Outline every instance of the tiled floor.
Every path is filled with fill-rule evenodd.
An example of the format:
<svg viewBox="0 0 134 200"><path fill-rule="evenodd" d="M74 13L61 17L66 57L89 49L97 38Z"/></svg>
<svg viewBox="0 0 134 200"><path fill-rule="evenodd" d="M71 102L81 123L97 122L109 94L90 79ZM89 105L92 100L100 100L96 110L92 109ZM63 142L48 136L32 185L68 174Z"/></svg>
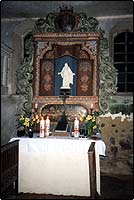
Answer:
<svg viewBox="0 0 134 200"><path fill-rule="evenodd" d="M123 176L119 175L113 176L108 176L104 174L102 174L101 177L101 197L98 198L101 199L120 199L133 200L133 176ZM71 197L59 196L44 194L38 195L40 194L26 194L20 193L17 197L13 196L8 197L7 199L89 199L89 197Z"/></svg>

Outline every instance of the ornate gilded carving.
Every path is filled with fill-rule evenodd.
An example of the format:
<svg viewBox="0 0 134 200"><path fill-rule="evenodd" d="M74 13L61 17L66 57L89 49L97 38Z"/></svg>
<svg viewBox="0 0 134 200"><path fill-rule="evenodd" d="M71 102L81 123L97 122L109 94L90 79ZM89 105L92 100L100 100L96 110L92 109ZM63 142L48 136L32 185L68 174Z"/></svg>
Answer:
<svg viewBox="0 0 134 200"><path fill-rule="evenodd" d="M45 56L46 59L54 59L54 51L48 51Z"/></svg>
<svg viewBox="0 0 134 200"><path fill-rule="evenodd" d="M94 62L93 63L94 74L93 72L93 82L92 79L92 73L90 73L90 77L91 83L86 86L86 88L84 84L81 88L80 85L82 83L78 83L79 87L78 85L77 96L81 95L85 96L90 95L98 95L97 81L98 77L97 65L97 57L93 55L93 54L90 48L89 50L90 43L85 43L88 41L90 42L90 37L89 39L88 35L91 35L91 41L99 40L99 34L93 33L89 34L88 32L87 34L79 33L79 38L76 37L77 34L75 33L68 33L71 34L71 38L69 37L67 42L65 41L62 42L63 38L65 40L67 40L66 35L68 34L63 33L61 34L60 32L59 37L56 36L58 35L54 33L49 34L47 33L42 34L36 34L35 33L34 38L37 43L42 39L44 42L47 41L47 44L49 40L49 49L48 47L44 50L43 45L41 50L41 47L40 50L40 56L36 55L36 62L35 66L36 70L35 91L35 95L40 95L39 91L40 73L39 68L40 70L40 60L45 56L43 55L47 55L47 50L52 48L53 45L69 46L73 45L77 45L81 46L81 52L83 51L87 58L87 61L91 60L91 58ZM82 66L83 70L85 69L85 62L83 62ZM63 53L61 55L65 56L66 48L65 51L62 50ZM87 64L88 69L90 64L89 62L86 62ZM96 54L98 53L97 47L96 49ZM98 43L96 42L95 44L97 45ZM55 40L55 36L57 37L56 39ZM48 39L48 35L50 36ZM79 79L81 78L79 77L78 77ZM81 90L82 94L80 92Z"/></svg>
<svg viewBox="0 0 134 200"><path fill-rule="evenodd" d="M88 59L89 58L88 54L84 51L80 50L80 53L79 58L82 59Z"/></svg>
<svg viewBox="0 0 134 200"><path fill-rule="evenodd" d="M97 42L93 40L94 41L87 41L86 43L86 47L89 48L93 55L94 56L96 56L97 52Z"/></svg>
<svg viewBox="0 0 134 200"><path fill-rule="evenodd" d="M43 57L45 54L46 53L51 50L52 50L51 44L49 43L48 45L48 42L43 42L43 45L40 46L40 51L38 52L37 50L36 61L35 76L35 83L36 81L35 90L35 95L39 95L39 90L40 76L40 60L44 58ZM39 52L39 56L38 54Z"/></svg>
<svg viewBox="0 0 134 200"><path fill-rule="evenodd" d="M37 55L40 56L42 52L42 48L44 51L47 47L48 49L48 42L38 42L37 45Z"/></svg>
<svg viewBox="0 0 134 200"><path fill-rule="evenodd" d="M43 38L43 34L49 32L45 35L46 39L51 37L50 32L55 34L51 36L56 38L63 37L67 37L65 42L59 42L59 44L62 43L62 45L67 45L67 42L70 46L70 39L74 33L71 33L72 30L75 32L75 38L84 37L89 37L91 38L99 34L95 33L96 32L100 33L101 36L100 41L100 65L99 70L100 74L99 81L98 85L100 85L99 90L99 104L100 108L105 114L109 109L109 105L108 103L111 95L116 93L117 89L116 84L117 86L117 72L113 65L112 61L109 57L109 53L108 42L106 38L104 38L104 31L98 28L99 24L98 20L92 17L87 17L85 13L75 14L77 21L76 26L74 26L69 32L64 29L65 35L58 33L59 31L55 25L55 20L59 13L50 13L44 18L38 19L35 23L33 30L31 34L32 35L37 32L42 33ZM25 51L27 52L27 56L24 58L23 62L17 71L17 93L23 95L27 101L24 103L23 110L27 111L31 109L31 104L33 96L32 85L32 74L33 68L32 64L33 58L33 43L32 36L25 41L25 47L26 45ZM38 71L39 69L39 63L42 56L49 50L51 50L51 45L46 42L38 42L38 55L36 58L37 69L36 73L36 78L39 83ZM96 47L96 41L89 41L84 47L84 39L83 42L83 50L84 50L91 54L92 58L96 57L97 48ZM96 94L97 85L95 85L93 93ZM38 86L37 84L37 91L36 95L39 95ZM80 42L72 41L72 45ZM94 85L96 82L96 77L94 77ZM95 58L94 63L96 67L96 60ZM85 56L84 53L80 56ZM97 69L95 68L95 75Z"/></svg>
<svg viewBox="0 0 134 200"><path fill-rule="evenodd" d="M72 104L77 105L81 105L85 107L90 112L92 102L94 105L94 109L98 110L98 96L78 96L80 97L74 96L69 96L71 97L67 98L66 103L68 105ZM61 105L59 104L63 105L62 97L61 99L59 96L55 96L51 97L49 96L45 97L45 98L41 96L38 96L34 98L33 103L39 102L38 103L39 107L39 112L41 112L43 107L45 107L45 106L54 104Z"/></svg>

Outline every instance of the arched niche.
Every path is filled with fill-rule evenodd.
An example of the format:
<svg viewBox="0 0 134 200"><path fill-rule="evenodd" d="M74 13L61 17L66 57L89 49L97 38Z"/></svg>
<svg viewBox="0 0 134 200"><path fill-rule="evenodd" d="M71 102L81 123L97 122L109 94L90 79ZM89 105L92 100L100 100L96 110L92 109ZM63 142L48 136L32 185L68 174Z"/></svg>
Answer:
<svg viewBox="0 0 134 200"><path fill-rule="evenodd" d="M61 104L50 104L46 105L43 105L40 109L41 114L45 117L47 115L49 115L50 120L53 122L58 122L61 117L64 111L64 106ZM66 114L68 118L68 122L73 122L76 115L77 117L80 113L84 115L88 112L86 108L84 106L77 104L71 104L69 105L70 104L66 105Z"/></svg>

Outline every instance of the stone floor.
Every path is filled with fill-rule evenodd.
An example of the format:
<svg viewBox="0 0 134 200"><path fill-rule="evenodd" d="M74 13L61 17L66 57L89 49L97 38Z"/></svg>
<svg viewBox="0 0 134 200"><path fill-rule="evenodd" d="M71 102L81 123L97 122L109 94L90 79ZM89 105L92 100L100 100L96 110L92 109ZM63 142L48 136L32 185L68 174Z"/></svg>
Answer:
<svg viewBox="0 0 134 200"><path fill-rule="evenodd" d="M100 199L121 199L132 200L134 199L133 194L133 176L129 176L117 175L107 176L107 174L101 174L101 197L97 198ZM27 194L21 193L20 192L18 196L14 196L12 195L6 199L89 199L89 197L64 196L44 194L31 194L25 193ZM97 199L96 197L95 199Z"/></svg>

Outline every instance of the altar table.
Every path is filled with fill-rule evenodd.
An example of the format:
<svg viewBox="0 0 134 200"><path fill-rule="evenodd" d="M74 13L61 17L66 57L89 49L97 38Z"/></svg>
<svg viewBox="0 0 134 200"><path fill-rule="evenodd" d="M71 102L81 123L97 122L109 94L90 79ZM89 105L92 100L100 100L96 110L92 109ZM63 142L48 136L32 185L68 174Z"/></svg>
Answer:
<svg viewBox="0 0 134 200"><path fill-rule="evenodd" d="M96 170L96 183L97 191L100 195L100 160L99 155L105 156L105 151L106 147L104 142L101 140L95 140L84 138L85 139L79 138L51 136L44 138L39 138L35 133L33 138L24 137L18 138L19 137L12 138L9 142L17 139L21 140L19 142L19 192L30 193L37 193L41 194L43 193L47 194L64 195L90 196L89 166L88 161L88 150L91 142L95 141Z"/></svg>

